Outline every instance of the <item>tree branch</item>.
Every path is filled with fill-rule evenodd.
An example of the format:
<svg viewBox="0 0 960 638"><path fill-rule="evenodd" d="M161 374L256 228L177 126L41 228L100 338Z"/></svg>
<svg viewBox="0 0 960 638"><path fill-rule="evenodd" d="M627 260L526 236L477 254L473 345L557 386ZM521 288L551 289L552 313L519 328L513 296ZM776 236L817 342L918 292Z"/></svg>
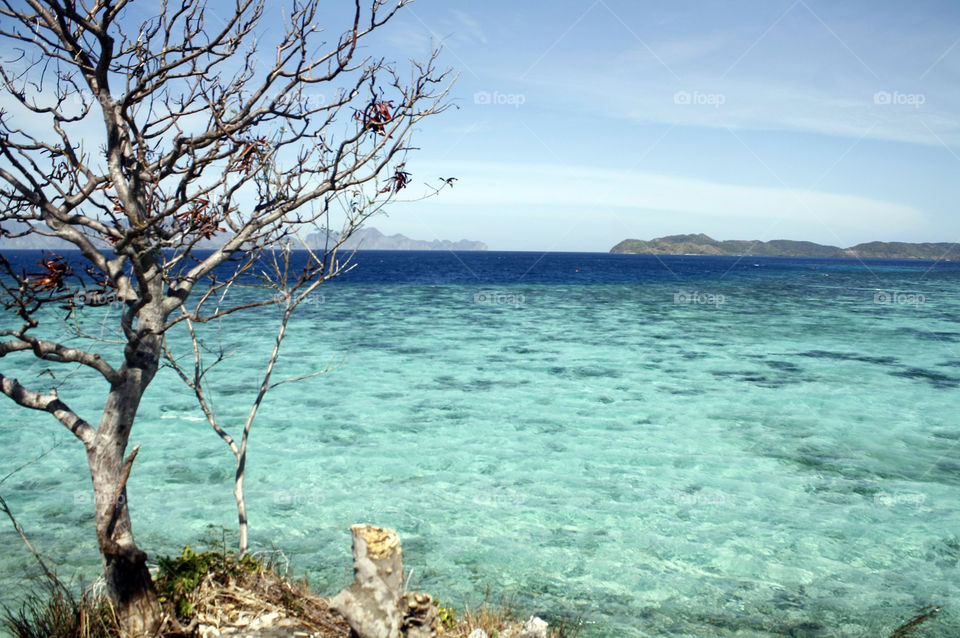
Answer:
<svg viewBox="0 0 960 638"><path fill-rule="evenodd" d="M69 348L55 342L37 339L27 335L22 335L19 339L10 341L0 342L0 357L12 352L24 351L28 350L33 352L37 358L60 363L79 363L97 371L113 386L120 382L120 374L112 367L98 354L75 348Z"/></svg>
<svg viewBox="0 0 960 638"><path fill-rule="evenodd" d="M62 401L58 397L55 391L45 395L27 389L19 383L16 379L12 379L0 373L0 391L21 406L36 410L49 412L88 447L93 445L96 431L91 425L79 417Z"/></svg>

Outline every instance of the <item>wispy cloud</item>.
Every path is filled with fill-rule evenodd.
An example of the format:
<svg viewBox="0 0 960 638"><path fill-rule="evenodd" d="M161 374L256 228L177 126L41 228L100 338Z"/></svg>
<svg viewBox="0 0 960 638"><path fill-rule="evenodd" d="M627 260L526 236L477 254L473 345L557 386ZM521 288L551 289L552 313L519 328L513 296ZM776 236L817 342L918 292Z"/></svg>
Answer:
<svg viewBox="0 0 960 638"><path fill-rule="evenodd" d="M544 59L527 79L536 90L553 94L555 100L587 111L642 122L667 123L672 125L813 133L858 138L868 130L868 138L932 146L946 144L960 147L960 89L953 80L960 65L956 35L928 24L922 30L878 34L859 22L853 22L798 0L766 16L762 22L711 26L691 16L689 29L662 30L641 45L621 33L621 24L608 19L611 38L577 57L565 57L561 66ZM692 104L677 104L674 95L685 92L693 97ZM637 17L623 14L630 25ZM575 40L581 32L573 32L567 37Z"/></svg>
<svg viewBox="0 0 960 638"><path fill-rule="evenodd" d="M461 40L470 40L477 43L483 44L487 44L488 40L480 21L464 11L456 9L451 9L451 12L459 24L458 35Z"/></svg>
<svg viewBox="0 0 960 638"><path fill-rule="evenodd" d="M752 218L760 220L817 223L843 228L869 224L891 228L906 228L924 220L923 212L908 205L860 196L782 187L764 187L713 182L700 179L638 171L610 171L584 166L566 166L514 163L456 163L444 165L443 170L460 177L455 189L435 201L443 206L466 205L519 209L532 206L549 206L590 211L601 209L631 209L650 212L680 213L723 218Z"/></svg>

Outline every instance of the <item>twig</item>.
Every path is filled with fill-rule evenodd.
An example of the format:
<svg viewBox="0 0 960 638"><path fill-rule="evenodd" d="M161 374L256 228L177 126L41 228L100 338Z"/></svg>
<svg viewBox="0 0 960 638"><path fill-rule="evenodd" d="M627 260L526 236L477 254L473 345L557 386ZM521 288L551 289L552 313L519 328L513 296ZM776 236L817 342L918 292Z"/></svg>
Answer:
<svg viewBox="0 0 960 638"><path fill-rule="evenodd" d="M57 442L50 448L46 450L36 457L14 469L0 480L0 485L2 485L5 481L18 472L43 458L55 449L60 446L61 442Z"/></svg>
<svg viewBox="0 0 960 638"><path fill-rule="evenodd" d="M10 519L16 531L28 549L40 565L47 577L53 582L59 584L59 580L32 545L17 521L5 500L0 495L0 508Z"/></svg>
<svg viewBox="0 0 960 638"><path fill-rule="evenodd" d="M18 522L4 498L0 495L0 508L9 518L18 534L28 549L51 581L59 585L59 580L32 545ZM0 485L8 479L19 471L40 460L61 444L59 442L36 457L14 469L0 480Z"/></svg>

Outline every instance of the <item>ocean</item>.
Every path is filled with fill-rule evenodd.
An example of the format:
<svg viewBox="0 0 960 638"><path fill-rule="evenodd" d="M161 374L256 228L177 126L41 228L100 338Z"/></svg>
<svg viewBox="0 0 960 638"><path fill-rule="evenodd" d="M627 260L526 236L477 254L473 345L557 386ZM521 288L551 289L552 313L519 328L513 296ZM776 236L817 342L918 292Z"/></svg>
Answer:
<svg viewBox="0 0 960 638"><path fill-rule="evenodd" d="M331 369L321 376L271 389L252 429L246 482L253 549L282 551L296 574L306 574L315 590L331 595L351 581L349 525L364 522L398 530L412 585L458 607L503 601L552 621L580 618L583 636L883 637L928 604L945 606L922 636L960 636L960 263L942 262L504 252L371 252L358 252L356 269L319 289L296 313L282 351L276 379ZM162 368L145 396L130 442L142 445L128 488L136 540L152 556L169 554L237 522L232 495L233 455L204 421L192 395L171 370ZM0 483L0 491L40 552L51 557L62 576L89 583L99 570L85 457L78 442L50 416L26 411L0 396L0 478L55 444L57 449ZM276 307L241 313L203 335L230 355L210 374L215 406L229 431L238 432L258 385L277 325ZM31 387L49 388L53 368L62 398L88 420L97 421L105 387L96 376L8 354L0 369ZM0 599L9 601L34 565L10 525L0 523ZM110 338L117 330L116 307L84 308L80 323L86 335ZM46 310L40 333L62 337L64 310ZM235 300L259 299L270 292L249 282L233 292ZM39 253L3 252L29 271ZM190 356L180 333L171 337L176 353ZM115 346L99 345L116 364Z"/></svg>

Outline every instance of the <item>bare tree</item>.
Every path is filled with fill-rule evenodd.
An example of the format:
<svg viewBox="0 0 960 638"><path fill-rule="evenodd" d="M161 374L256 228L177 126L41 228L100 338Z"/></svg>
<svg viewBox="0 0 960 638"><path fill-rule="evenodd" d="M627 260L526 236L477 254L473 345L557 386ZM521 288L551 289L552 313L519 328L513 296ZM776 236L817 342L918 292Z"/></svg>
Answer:
<svg viewBox="0 0 960 638"><path fill-rule="evenodd" d="M300 376L273 381L273 375L290 320L295 310L313 295L322 283L351 268L350 261L354 253L349 253L343 261L334 258L335 268L323 274L313 272L317 265L323 262L309 246L305 244L309 257L306 269L295 274L291 273L291 244L287 244L281 251L274 251L268 257L261 275L264 289L270 292L279 307L280 315L273 347L265 363L262 378L241 427L239 441L230 433L214 410L206 378L213 368L228 359L229 355L219 337L222 333L218 330L216 344L209 344L198 335L189 312L185 320L192 357L186 368L170 350L169 339L165 339L164 354L168 363L194 394L209 425L224 442L235 458L234 494L238 517L238 549L241 556L249 551L249 528L244 487L249 438L253 423L268 391L282 384L303 380L330 371L331 366ZM211 355L212 361L204 360L205 354ZM222 296L216 300L218 307L223 301ZM211 300L206 297L200 300L201 304Z"/></svg>
<svg viewBox="0 0 960 638"><path fill-rule="evenodd" d="M0 73L7 93L0 117L0 228L5 236L29 235L58 238L80 252L75 260L49 254L35 273L22 272L0 259L2 299L15 327L0 330L0 358L16 353L94 371L104 382L105 406L95 427L39 378L25 385L6 373L0 374L0 390L22 407L49 412L84 444L94 490L96 531L108 591L129 634L153 634L159 626L159 611L144 554L134 542L125 488L137 452L126 450L142 396L157 372L167 331L179 323L202 323L276 300L246 300L210 308L202 302L217 296L253 266L265 250L271 250L299 231L317 225L327 243L310 261L309 281L322 280L338 272L337 249L363 219L354 214L392 197L410 181L403 163L416 123L443 110L450 72L437 68L435 49L401 73L393 62L362 56L359 48L368 36L388 22L409 0L355 0L348 29L325 43L318 23L320 0L293 0L283 16L265 16L265 0L235 0L209 7L201 0L145 3L129 0L0 0L0 32L7 52ZM104 319L103 308L76 303L79 281L102 299L118 300L114 339L84 341L90 321ZM64 305L75 336L68 342L49 326L55 306Z"/></svg>
<svg viewBox="0 0 960 638"><path fill-rule="evenodd" d="M227 279L211 287L209 292L217 291L219 295L207 294L200 297L192 310L181 309L189 340L190 362L186 367L171 349L169 332L164 335L163 351L166 362L194 394L208 424L228 447L235 459L234 494L238 517L238 552L243 556L249 551L249 528L244 487L250 431L268 391L283 384L301 381L332 371L335 367L332 362L324 367L305 374L273 381L273 377L290 321L295 311L303 304L316 303L316 289L323 283L352 269L356 248L343 251L343 244L352 234L345 229L318 251L298 237L306 255L306 264L297 271L290 257L295 242L287 240L280 248L263 254L259 262L260 269L256 276L262 290L260 298L267 294L279 306L279 317L273 347L264 364L262 376L240 429L239 441L228 430L215 411L207 377L212 370L231 356L222 342L224 314L220 310L225 304L230 287L239 279L241 271L236 271ZM358 228L369 218L381 210L384 202L369 202L367 206L360 206L354 199L347 208L345 227ZM218 319L213 341L204 339L198 333L191 317L204 316L203 305L213 306L206 316ZM438 186L429 186L421 199L433 196L452 184L453 178L440 178ZM388 184L376 192L397 192L403 188L395 173L387 179ZM401 164L400 170L405 184L408 177Z"/></svg>

